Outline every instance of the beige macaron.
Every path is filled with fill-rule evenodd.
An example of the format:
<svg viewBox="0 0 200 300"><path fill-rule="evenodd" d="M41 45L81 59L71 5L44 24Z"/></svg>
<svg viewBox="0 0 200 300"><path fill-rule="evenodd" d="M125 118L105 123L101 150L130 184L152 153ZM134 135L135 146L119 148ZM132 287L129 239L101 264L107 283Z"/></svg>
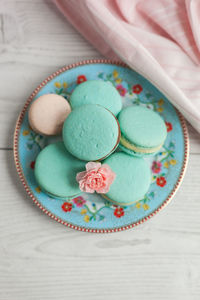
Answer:
<svg viewBox="0 0 200 300"><path fill-rule="evenodd" d="M57 135L61 134L62 130L63 124L65 120L71 111L71 107L65 98L59 95L55 94L46 94L41 96L32 103L29 110L28 115L29 123L32 129L36 132L43 135Z"/></svg>

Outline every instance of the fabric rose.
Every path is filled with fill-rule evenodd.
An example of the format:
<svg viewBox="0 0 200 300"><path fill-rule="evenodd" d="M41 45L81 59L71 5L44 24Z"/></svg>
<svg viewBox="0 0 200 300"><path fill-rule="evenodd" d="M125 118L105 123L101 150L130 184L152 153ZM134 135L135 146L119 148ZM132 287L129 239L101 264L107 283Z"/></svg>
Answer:
<svg viewBox="0 0 200 300"><path fill-rule="evenodd" d="M76 179L79 184L79 187L81 191L89 193L94 193L95 191L98 193L103 193L103 194L108 192L111 184L112 184L115 178L115 174L107 164L103 164L102 166L100 162L88 162L86 165L86 171L81 172L77 174Z"/></svg>

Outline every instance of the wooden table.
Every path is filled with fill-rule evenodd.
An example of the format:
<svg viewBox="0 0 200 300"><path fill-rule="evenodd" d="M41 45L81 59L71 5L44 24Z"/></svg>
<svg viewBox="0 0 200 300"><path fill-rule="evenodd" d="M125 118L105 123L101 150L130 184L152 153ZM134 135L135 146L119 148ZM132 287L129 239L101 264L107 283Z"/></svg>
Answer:
<svg viewBox="0 0 200 300"><path fill-rule="evenodd" d="M132 230L113 234L98 235L78 232L62 226L44 215L33 203L24 190L17 176L14 164L12 142L14 128L17 116L25 101L36 86L50 74L62 66L85 59L101 57L98 52L81 37L67 22L50 1L0 0L0 171L1 175L0 186L1 203L0 210L0 300L49 300L62 299L79 300L117 299L128 300L132 299L141 300L200 300L200 294L200 148L199 135L189 126L191 147L189 165L183 184L173 200L166 209L160 212L156 217Z"/></svg>

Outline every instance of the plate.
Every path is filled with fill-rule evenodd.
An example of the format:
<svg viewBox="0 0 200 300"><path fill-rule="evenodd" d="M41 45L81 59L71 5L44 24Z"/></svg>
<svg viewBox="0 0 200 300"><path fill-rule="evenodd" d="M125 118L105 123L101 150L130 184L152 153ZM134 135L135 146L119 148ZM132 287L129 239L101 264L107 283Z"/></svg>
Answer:
<svg viewBox="0 0 200 300"><path fill-rule="evenodd" d="M147 220L157 213L166 206L175 194L179 187L184 176L188 159L188 135L185 122L182 116L159 90L143 77L122 63L114 62L107 60L88 60L64 67L51 75L39 85L29 98L21 112L17 121L14 136L14 155L17 171L25 189L37 206L46 214L58 222L71 228L83 231L99 233L105 233L125 230L136 226ZM149 191L142 200L128 207L123 207L116 206L108 202L100 196L96 194L88 194L84 193L80 196L70 200L65 201L51 198L40 189L35 180L34 175L34 166L36 157L44 146L59 139L54 137L48 138L37 134L31 130L28 123L27 112L30 104L41 95L48 93L56 93L63 96L68 99L76 85L90 79L98 79L109 81L120 93L124 107L130 105L141 105L152 109L160 114L164 119L166 123L168 133L167 138L163 147L155 156L150 156L146 157L150 165L152 172L152 182Z"/></svg>

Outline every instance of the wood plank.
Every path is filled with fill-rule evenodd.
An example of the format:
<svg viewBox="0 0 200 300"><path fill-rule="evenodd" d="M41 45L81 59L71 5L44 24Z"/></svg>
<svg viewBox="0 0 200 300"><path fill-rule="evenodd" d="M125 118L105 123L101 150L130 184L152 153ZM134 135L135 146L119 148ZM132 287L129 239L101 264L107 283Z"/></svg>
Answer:
<svg viewBox="0 0 200 300"><path fill-rule="evenodd" d="M0 47L1 51L0 63L8 63L12 62L17 63L23 63L47 66L54 66L54 71L58 66L62 66L66 64L66 59L73 61L74 57L77 60L84 58L96 57L98 52L71 26L51 1L36 1L32 2L22 1L5 1L3 6L1 17L1 38L2 42Z"/></svg>
<svg viewBox="0 0 200 300"><path fill-rule="evenodd" d="M0 189L1 208L0 217L0 300L49 300L59 299L84 300L103 299L172 300L200 300L200 220L199 216L200 206L199 188L200 150L199 134L189 125L191 148L191 154L188 169L182 185L172 202L156 216L146 223L128 231L112 234L99 235L82 233L68 229L47 217L33 203L26 193L17 176L11 151L0 150L0 168L1 172ZM65 19L55 8L50 0L0 0L0 148L11 148L14 125L18 114L24 103L35 87L46 77L60 67L81 60L91 58L100 57L97 51L90 45L67 23Z"/></svg>
<svg viewBox="0 0 200 300"><path fill-rule="evenodd" d="M200 291L200 256L199 252L200 238L200 224L199 213L200 209L199 192L199 177L200 155L191 155L189 167L182 186L169 206L145 224L134 229L122 233L99 235L89 234L73 231L57 223L46 216L35 206L26 194L17 177L12 158L12 151L0 151L0 159L1 171L4 175L0 182L0 190L4 196L2 200L0 214L0 238L1 242L0 251L0 299L8 300L15 299L61 299L65 297L72 299L130 299L133 295L137 299L162 299L181 299L185 300L192 299L199 299Z"/></svg>
<svg viewBox="0 0 200 300"><path fill-rule="evenodd" d="M200 134L187 122L188 131L189 131L190 147L190 152L195 154L199 154L200 152Z"/></svg>
<svg viewBox="0 0 200 300"><path fill-rule="evenodd" d="M20 1L3 1L1 18L0 45L0 107L0 137L0 148L8 148L12 147L13 131L17 117L26 100L39 83L56 70L65 65L82 60L92 58L101 57L97 51L69 24L50 1L45 2L39 1L34 2Z"/></svg>

